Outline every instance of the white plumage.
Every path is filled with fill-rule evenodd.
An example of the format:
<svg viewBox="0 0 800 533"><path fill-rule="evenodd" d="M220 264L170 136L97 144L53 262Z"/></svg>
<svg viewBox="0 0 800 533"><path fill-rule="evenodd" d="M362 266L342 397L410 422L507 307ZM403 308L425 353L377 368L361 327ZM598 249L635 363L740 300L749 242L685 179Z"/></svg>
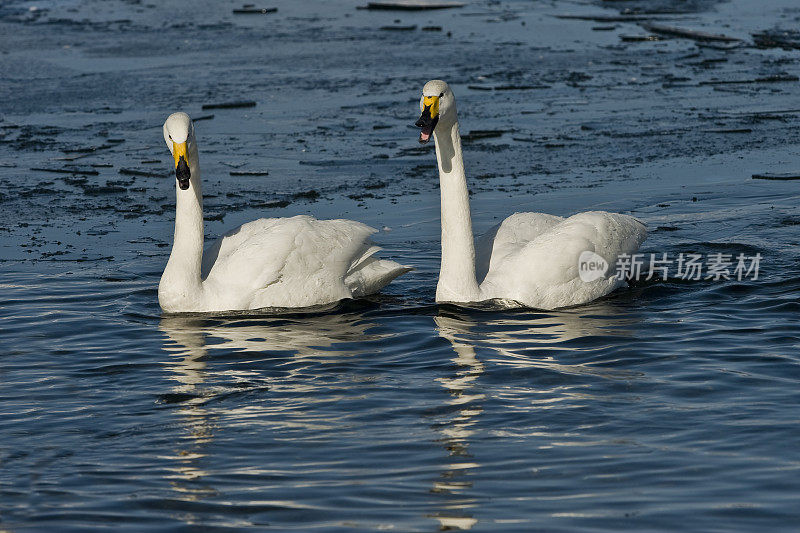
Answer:
<svg viewBox="0 0 800 533"><path fill-rule="evenodd" d="M619 255L635 253L646 235L645 227L635 218L625 215L596 211L581 213L565 218L539 213L516 213L500 224L493 239L494 228L479 239L478 256L489 256L490 260L480 286L486 299L506 299L543 309L553 309L587 303L605 295L626 283L616 278L614 266ZM591 281L583 281L578 272L580 254L585 251L591 251L602 257L610 267L606 275Z"/></svg>
<svg viewBox="0 0 800 533"><path fill-rule="evenodd" d="M369 236L378 230L351 220L318 220L309 216L261 219L247 223L226 233L203 253L202 197L197 150L192 123L185 113L175 113L168 118L164 126L165 140L176 160L177 183L176 222L173 249L159 285L159 302L163 310L169 312L199 312L307 307L332 303L347 298L356 298L377 292L397 277L410 269L392 261L377 259L374 254L381 249L370 242ZM190 177L182 179L180 154L185 154L184 158Z"/></svg>
<svg viewBox="0 0 800 533"><path fill-rule="evenodd" d="M321 221L309 216L298 215L290 218L259 219L245 224L229 232L211 246L204 255L202 270L204 290L213 294L217 307L228 309L255 309L267 307L304 307L333 302L348 298L356 298L376 292L406 270L395 262L375 259L373 254L381 249L369 242L368 237L377 231L361 223L349 220L329 220Z"/></svg>
<svg viewBox="0 0 800 533"><path fill-rule="evenodd" d="M580 213L568 218L539 213L515 213L474 242L455 101L452 91L442 80L433 80L425 85L420 105L423 114L418 123L422 130L419 141L426 142L434 136L440 179L442 221L442 261L436 297L439 302L466 303L497 299L506 305L550 309L584 304L608 294L625 283L616 277L615 267L618 257L635 253L647 235L645 225L631 216L597 211ZM609 265L604 275L585 281L579 276L579 259L583 252L594 252Z"/></svg>

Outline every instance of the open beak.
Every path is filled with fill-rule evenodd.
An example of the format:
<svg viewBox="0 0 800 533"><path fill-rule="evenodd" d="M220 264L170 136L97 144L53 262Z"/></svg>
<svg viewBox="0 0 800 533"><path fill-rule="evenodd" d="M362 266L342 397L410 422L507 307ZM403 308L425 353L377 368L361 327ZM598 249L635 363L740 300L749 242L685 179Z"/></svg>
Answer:
<svg viewBox="0 0 800 533"><path fill-rule="evenodd" d="M419 140L420 144L426 144L430 139L433 133L433 131L439 119L439 96L426 96L423 100L423 110L420 117L414 125L421 128Z"/></svg>
<svg viewBox="0 0 800 533"><path fill-rule="evenodd" d="M187 160L187 149L186 142L178 143L173 142L173 154L175 162L176 171L176 176L180 190L186 190L189 188L191 175Z"/></svg>

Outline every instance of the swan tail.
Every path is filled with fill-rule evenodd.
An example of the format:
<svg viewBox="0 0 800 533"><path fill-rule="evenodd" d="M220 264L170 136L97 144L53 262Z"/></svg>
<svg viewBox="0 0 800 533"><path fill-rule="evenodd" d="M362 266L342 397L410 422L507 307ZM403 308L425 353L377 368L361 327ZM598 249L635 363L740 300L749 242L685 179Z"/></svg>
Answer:
<svg viewBox="0 0 800 533"><path fill-rule="evenodd" d="M381 248L374 246L352 267L345 279L345 285L350 289L353 298L360 298L378 292L396 278L414 269L389 260L379 259L373 255Z"/></svg>
<svg viewBox="0 0 800 533"><path fill-rule="evenodd" d="M353 261L350 267L347 272L347 275L349 275L353 272L359 269L364 263L373 258L375 254L381 250L380 246L374 245L369 241L364 244L359 256Z"/></svg>

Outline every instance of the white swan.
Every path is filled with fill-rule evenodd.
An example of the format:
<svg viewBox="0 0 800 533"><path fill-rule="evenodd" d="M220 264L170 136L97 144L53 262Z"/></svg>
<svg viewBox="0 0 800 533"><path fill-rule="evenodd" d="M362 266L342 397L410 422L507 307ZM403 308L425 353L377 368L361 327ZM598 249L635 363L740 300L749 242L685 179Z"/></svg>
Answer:
<svg viewBox="0 0 800 533"><path fill-rule="evenodd" d="M309 216L260 219L245 224L225 234L203 254L204 232L201 183L197 146L192 122L187 114L178 112L168 116L163 128L164 139L174 157L176 177L176 215L173 247L158 288L159 305L166 312L201 312L305 307L332 303L347 298L356 298L376 292L410 269L392 261L377 259L374 255L379 249L367 239L376 230L361 223L349 220L318 220Z"/></svg>
<svg viewBox="0 0 800 533"><path fill-rule="evenodd" d="M538 213L516 213L478 239L477 246L473 239L468 192L464 170L455 98L448 84L440 80L431 80L424 86L420 106L422 115L415 125L421 128L420 143L426 143L434 136L440 180L441 206L441 265L436 294L436 302L466 303L497 299L507 306L524 306L542 309L552 309L583 304L605 295L624 284L615 274L616 259L623 254L633 254L646 238L646 226L631 216L596 211L577 214L568 218ZM593 252L605 261L609 268L597 278L586 282L579 276L579 262L582 252Z"/></svg>

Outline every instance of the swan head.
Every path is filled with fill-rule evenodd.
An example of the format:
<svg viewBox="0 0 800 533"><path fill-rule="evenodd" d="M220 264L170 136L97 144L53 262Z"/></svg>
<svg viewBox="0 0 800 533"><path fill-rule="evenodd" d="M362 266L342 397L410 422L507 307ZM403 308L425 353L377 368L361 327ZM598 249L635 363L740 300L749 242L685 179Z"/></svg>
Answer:
<svg viewBox="0 0 800 533"><path fill-rule="evenodd" d="M455 121L456 115L455 99L452 91L447 83L441 80L431 80L424 85L420 102L420 106L421 116L414 125L421 128L419 140L420 144L426 144L430 139L435 129L439 123L451 124Z"/></svg>
<svg viewBox="0 0 800 533"><path fill-rule="evenodd" d="M178 184L181 190L187 190L190 184L191 172L188 163L188 146L194 142L194 131L192 122L190 118L186 113L180 112L176 112L169 116L165 122L163 128L164 139L170 151L173 155L175 163L175 173Z"/></svg>

